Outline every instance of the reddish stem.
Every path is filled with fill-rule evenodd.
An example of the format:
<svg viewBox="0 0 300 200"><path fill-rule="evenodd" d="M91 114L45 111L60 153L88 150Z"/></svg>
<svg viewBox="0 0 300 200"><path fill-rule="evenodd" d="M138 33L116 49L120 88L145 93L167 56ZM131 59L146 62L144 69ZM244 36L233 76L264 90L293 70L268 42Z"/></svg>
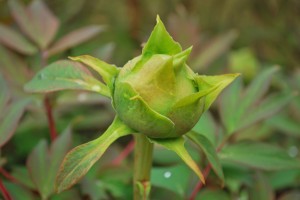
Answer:
<svg viewBox="0 0 300 200"><path fill-rule="evenodd" d="M44 104L46 111L47 118L50 132L50 137L52 142L53 141L56 139L57 135L57 133L55 125L55 121L53 116L52 107L50 100L48 96L46 96L44 100Z"/></svg>
<svg viewBox="0 0 300 200"><path fill-rule="evenodd" d="M18 180L16 179L11 175L3 168L0 168L0 173L8 180L15 183L18 183Z"/></svg>
<svg viewBox="0 0 300 200"><path fill-rule="evenodd" d="M124 149L112 162L113 165L120 165L125 158L134 150L135 141L133 140L131 140Z"/></svg>
<svg viewBox="0 0 300 200"><path fill-rule="evenodd" d="M4 198L4 200L13 200L10 194L6 188L5 187L0 178L0 190Z"/></svg>
<svg viewBox="0 0 300 200"><path fill-rule="evenodd" d="M189 200L193 200L195 199L197 194L201 189L204 185L203 184L201 181L199 181L193 190L193 191L189 199ZM204 179L208 179L207 178L212 168L210 164L208 164L204 170L203 173ZM218 152L223 148L226 143L227 139L224 139L221 143L217 148L216 151Z"/></svg>
<svg viewBox="0 0 300 200"><path fill-rule="evenodd" d="M204 186L202 182L200 180L195 187L189 199L189 200L193 200L195 199L197 194L201 189ZM204 170L203 173L203 175L205 179L207 178L209 174L211 169L211 165L209 163Z"/></svg>

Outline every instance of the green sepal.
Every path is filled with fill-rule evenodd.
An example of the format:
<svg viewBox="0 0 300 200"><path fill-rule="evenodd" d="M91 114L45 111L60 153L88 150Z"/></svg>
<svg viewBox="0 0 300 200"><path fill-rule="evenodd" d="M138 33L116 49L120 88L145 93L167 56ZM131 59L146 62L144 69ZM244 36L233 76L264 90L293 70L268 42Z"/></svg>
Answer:
<svg viewBox="0 0 300 200"><path fill-rule="evenodd" d="M167 31L163 23L160 19L158 15L157 18L157 23L152 32L148 40L143 49L142 54L144 55L161 54L174 55L179 53L183 50L182 49L179 43L174 41Z"/></svg>
<svg viewBox="0 0 300 200"><path fill-rule="evenodd" d="M173 65L175 70L177 69L181 69L179 68L184 65L188 58L191 52L193 47L192 46L187 49L173 56Z"/></svg>
<svg viewBox="0 0 300 200"><path fill-rule="evenodd" d="M24 90L30 92L34 92L43 93L61 90L69 89L94 91L108 97L111 97L108 87L93 77L91 73L86 69L78 63L70 61L62 60L64 61L58 61L51 64L44 68L36 74L32 80L25 85Z"/></svg>
<svg viewBox="0 0 300 200"><path fill-rule="evenodd" d="M114 65L109 64L103 61L91 56L87 55L80 55L82 56L73 57L69 57L70 59L75 61L79 61L85 64L90 67L94 70L102 77L104 82L109 86L111 86L114 79L118 74L120 70Z"/></svg>
<svg viewBox="0 0 300 200"><path fill-rule="evenodd" d="M150 142L161 145L162 146L169 150L174 151L186 164L189 167L194 171L201 181L201 182L205 184L205 180L203 175L201 171L186 149L185 149L184 145L185 141L183 137L177 137L179 138L165 139L155 139L149 138Z"/></svg>
<svg viewBox="0 0 300 200"><path fill-rule="evenodd" d="M204 111L208 110L208 109L225 87L229 85L234 79L240 75L241 74L224 74L226 75L209 76L203 75L199 75L195 76L195 79L198 85L199 91L205 90L209 89L214 88L210 93L206 95L205 100L205 106Z"/></svg>
<svg viewBox="0 0 300 200"><path fill-rule="evenodd" d="M148 105L141 97L132 87L129 83L125 82L119 82L116 86L116 91L118 91L114 96L114 100L113 104L121 120L123 120L130 127L135 130L139 130L142 133L148 136L153 138L158 137L168 137L168 133L171 133L174 129L174 124L171 120L164 116L151 109Z"/></svg>
<svg viewBox="0 0 300 200"><path fill-rule="evenodd" d="M94 140L84 144L78 146L71 150L65 157L61 165L60 169L56 178L56 182L55 189L58 193L67 189L78 182L89 170L95 162L99 160L108 147L116 140L121 137L132 133L134 132L121 121L116 117L113 122L107 130L98 138Z"/></svg>

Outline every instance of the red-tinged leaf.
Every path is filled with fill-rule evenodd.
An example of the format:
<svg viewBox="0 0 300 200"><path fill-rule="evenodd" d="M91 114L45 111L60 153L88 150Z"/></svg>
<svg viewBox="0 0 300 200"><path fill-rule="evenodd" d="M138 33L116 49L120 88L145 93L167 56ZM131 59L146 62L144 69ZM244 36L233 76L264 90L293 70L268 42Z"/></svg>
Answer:
<svg viewBox="0 0 300 200"><path fill-rule="evenodd" d="M3 47L0 43L0 70L3 75L5 75L6 79L14 83L14 85L23 87L24 83L28 80L29 74L27 69L27 65L21 57L14 53L10 51L7 48Z"/></svg>
<svg viewBox="0 0 300 200"><path fill-rule="evenodd" d="M20 0L9 0L9 5L11 12L11 13L15 20L18 25L24 33L25 34L31 39L32 39L34 42L37 34L37 31L34 25L34 21L31 18L27 10L23 4L18 1Z"/></svg>
<svg viewBox="0 0 300 200"><path fill-rule="evenodd" d="M7 85L4 79L0 73L0 92L1 90L0 97L0 113L4 113L4 109L6 108L6 104L7 104L10 98L10 93Z"/></svg>
<svg viewBox="0 0 300 200"><path fill-rule="evenodd" d="M70 61L57 61L44 68L39 72L36 75L32 80L25 85L25 90L29 92L36 92L43 93L61 90L70 89L85 90L97 92L105 96L110 97L110 93L107 86L102 83L93 77L92 74L83 67L78 63Z"/></svg>
<svg viewBox="0 0 300 200"><path fill-rule="evenodd" d="M71 133L70 128L68 128L54 141L49 149L46 140L41 140L38 144L33 150L29 156L27 162L27 167L29 171L32 180L40 194L43 199L47 199L50 195L54 193L54 184L56 175L59 169L59 166L68 150L70 149L71 143Z"/></svg>
<svg viewBox="0 0 300 200"><path fill-rule="evenodd" d="M99 33L104 30L104 27L102 26L91 26L84 27L77 30L71 32L60 39L52 46L48 49L47 54L49 56L59 53L60 53L66 50L82 43L90 39L95 36Z"/></svg>
<svg viewBox="0 0 300 200"><path fill-rule="evenodd" d="M31 55L37 52L38 50L35 46L28 41L19 33L10 28L0 24L0 42L10 48L22 54L29 55Z"/></svg>
<svg viewBox="0 0 300 200"><path fill-rule="evenodd" d="M44 4L41 0L35 0L30 4L28 8L23 5L17 0L10 0L9 5L13 16L15 20L21 29L26 35L43 49L47 47L52 40L56 33L59 25L59 21Z"/></svg>
<svg viewBox="0 0 300 200"><path fill-rule="evenodd" d="M30 14L31 18L33 21L37 31L35 40L43 50L44 49L50 44L56 34L59 27L59 21L43 2L44 1L38 0L33 0L29 7L28 8L28 13Z"/></svg>
<svg viewBox="0 0 300 200"><path fill-rule="evenodd" d="M132 133L132 130L125 125L116 117L114 121L111 125L100 137L94 140L84 144L78 146L73 149L67 154L62 163L56 179L56 191L61 192L69 188L73 185L77 183L89 170L93 166L95 162L99 160L108 147L116 140L121 137Z"/></svg>
<svg viewBox="0 0 300 200"><path fill-rule="evenodd" d="M0 113L5 116L3 116L1 117L0 128L0 147L4 146L3 145L9 141L9 140L13 135L16 129L20 119L22 116L24 112L25 108L29 103L32 100L28 99L23 99L25 100L20 100L12 103L5 113Z"/></svg>

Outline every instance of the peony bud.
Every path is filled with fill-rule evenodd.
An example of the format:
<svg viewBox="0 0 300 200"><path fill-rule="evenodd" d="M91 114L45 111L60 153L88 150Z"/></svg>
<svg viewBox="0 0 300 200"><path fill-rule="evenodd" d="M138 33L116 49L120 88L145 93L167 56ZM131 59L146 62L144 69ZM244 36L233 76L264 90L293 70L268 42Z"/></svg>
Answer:
<svg viewBox="0 0 300 200"><path fill-rule="evenodd" d="M123 122L136 131L145 134L151 138L171 138L178 137L188 132L196 124L203 112L207 109L206 104L212 104L206 101L206 96L212 94L216 89L220 88L220 84L212 84L208 83L200 76L192 71L186 63L188 57L192 48L182 51L181 46L176 42L172 38L167 32L162 22L157 17L157 23L148 41L145 46L141 55L129 61L121 70L116 78L114 90L112 95L114 108L116 109L118 115Z"/></svg>

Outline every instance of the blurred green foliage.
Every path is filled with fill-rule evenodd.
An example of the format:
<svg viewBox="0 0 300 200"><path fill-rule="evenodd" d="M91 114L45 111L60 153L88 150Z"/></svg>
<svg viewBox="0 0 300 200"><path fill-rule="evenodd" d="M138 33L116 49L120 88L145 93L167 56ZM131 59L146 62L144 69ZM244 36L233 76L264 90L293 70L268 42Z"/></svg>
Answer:
<svg viewBox="0 0 300 200"><path fill-rule="evenodd" d="M67 48L48 59L48 63L71 56L89 54L122 67L128 59L139 54L140 47L149 35L157 13L161 16L171 34L185 48L193 44L193 51L189 63L199 74L220 74L226 72L242 72L242 78L224 92L218 103L214 104L212 111L203 116L193 130L207 138L216 150L225 176L224 188L213 171L208 176L207 183L197 195L196 199L236 199L265 200L269 199L292 200L299 199L300 175L299 155L300 137L300 97L296 95L300 90L300 1L296 0L229 0L225 1L211 0L194 1L190 0L143 1L133 0L122 1L116 0L79 0L73 1L48 0L44 1L60 22L60 27L49 46L67 34L79 28L94 25L105 27L101 33L91 39ZM0 39L0 70L1 74L0 87L0 123L1 145L1 179L7 189L16 200L39 199L43 196L53 200L72 199L130 199L132 195L131 183L133 160L131 155L116 166L113 161L132 138L123 138L105 153L104 157L75 188L58 195L53 193L51 180L47 183L36 175L46 173L42 159L49 159L54 155L48 152L49 135L48 124L44 109L42 96L23 93L23 85L43 66L39 49L25 50L8 47ZM51 102L58 132L63 132L68 126L72 127L72 146L88 141L106 129L113 118L110 102L96 94L83 92L60 92L51 95ZM198 181L191 172L169 151L156 147L152 175L153 185L151 199L188 199ZM34 41L28 39L16 24L9 10L8 0L0 0L0 24L10 28L35 45ZM189 150L203 170L207 165L206 153L192 146ZM12 109L18 109L22 116L12 116ZM9 172L16 180L6 175L3 170ZM26 5L30 5L31 0L23 0ZM32 166L41 167L32 172ZM27 105L28 97L32 102ZM26 105L27 111L22 113ZM224 145L223 150L217 148ZM55 159L60 159L61 153ZM52 169L52 175L57 169Z"/></svg>

